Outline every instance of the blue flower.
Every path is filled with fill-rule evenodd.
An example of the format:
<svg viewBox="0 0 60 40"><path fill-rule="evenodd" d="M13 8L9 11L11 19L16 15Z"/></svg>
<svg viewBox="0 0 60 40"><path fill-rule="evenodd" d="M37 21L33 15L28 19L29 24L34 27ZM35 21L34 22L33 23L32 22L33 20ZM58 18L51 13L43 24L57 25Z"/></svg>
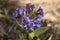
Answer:
<svg viewBox="0 0 60 40"><path fill-rule="evenodd" d="M32 4L28 3L27 5L26 3L26 8L32 8L32 9L36 7Z"/></svg>
<svg viewBox="0 0 60 40"><path fill-rule="evenodd" d="M30 7L32 10L36 7L32 4L28 3L27 5L26 3L26 12L30 11Z"/></svg>
<svg viewBox="0 0 60 40"><path fill-rule="evenodd" d="M18 10L16 11L20 10L20 6L19 6L14 10Z"/></svg>
<svg viewBox="0 0 60 40"><path fill-rule="evenodd" d="M18 13L17 12L13 12L13 17L15 20L18 15Z"/></svg>
<svg viewBox="0 0 60 40"><path fill-rule="evenodd" d="M39 28L41 26L41 22L37 22L39 21L35 22L32 22L32 26L35 28Z"/></svg>
<svg viewBox="0 0 60 40"><path fill-rule="evenodd" d="M30 25L24 25L25 30L26 29L30 29Z"/></svg>
<svg viewBox="0 0 60 40"><path fill-rule="evenodd" d="M26 13L30 10L26 8L25 11Z"/></svg>
<svg viewBox="0 0 60 40"><path fill-rule="evenodd" d="M40 15L37 16L37 21L41 22L42 18L42 16Z"/></svg>
<svg viewBox="0 0 60 40"><path fill-rule="evenodd" d="M36 8L35 7L33 4L29 7L32 9Z"/></svg>
<svg viewBox="0 0 60 40"><path fill-rule="evenodd" d="M25 5L27 6L26 7L27 9L30 8L31 4L29 3Z"/></svg>
<svg viewBox="0 0 60 40"><path fill-rule="evenodd" d="M26 11L22 8L19 9L19 14L21 15Z"/></svg>
<svg viewBox="0 0 60 40"><path fill-rule="evenodd" d="M26 18L28 22L32 22L32 16L27 16Z"/></svg>
<svg viewBox="0 0 60 40"><path fill-rule="evenodd" d="M26 18L22 18L22 24L25 24L23 25L28 24L28 22Z"/></svg>
<svg viewBox="0 0 60 40"><path fill-rule="evenodd" d="M22 18L22 24L29 24L27 23L32 22L32 16L27 16L24 18Z"/></svg>
<svg viewBox="0 0 60 40"><path fill-rule="evenodd" d="M16 9L19 14L22 15L25 11L23 8L17 7Z"/></svg>
<svg viewBox="0 0 60 40"><path fill-rule="evenodd" d="M42 7L38 7L40 8L36 11L43 11Z"/></svg>
<svg viewBox="0 0 60 40"><path fill-rule="evenodd" d="M30 11L30 5L32 4L29 3L27 4L26 5L26 13Z"/></svg>
<svg viewBox="0 0 60 40"><path fill-rule="evenodd" d="M42 7L41 7L36 11L40 13L40 15L44 16L44 13Z"/></svg>

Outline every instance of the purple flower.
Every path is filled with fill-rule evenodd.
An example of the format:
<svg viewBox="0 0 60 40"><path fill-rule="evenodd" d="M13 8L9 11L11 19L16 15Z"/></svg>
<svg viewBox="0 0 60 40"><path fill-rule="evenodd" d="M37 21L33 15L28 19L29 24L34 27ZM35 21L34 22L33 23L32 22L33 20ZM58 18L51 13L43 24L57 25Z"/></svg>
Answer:
<svg viewBox="0 0 60 40"><path fill-rule="evenodd" d="M30 11L30 3L29 3L27 4L26 5L26 13Z"/></svg>
<svg viewBox="0 0 60 40"><path fill-rule="evenodd" d="M28 24L28 22L26 18L22 18L22 24L25 24L23 25Z"/></svg>
<svg viewBox="0 0 60 40"><path fill-rule="evenodd" d="M23 8L17 7L16 10L21 16L25 11Z"/></svg>
<svg viewBox="0 0 60 40"><path fill-rule="evenodd" d="M35 7L33 4L29 7L32 9L36 8Z"/></svg>
<svg viewBox="0 0 60 40"><path fill-rule="evenodd" d="M30 25L24 25L25 30L26 29L30 29Z"/></svg>
<svg viewBox="0 0 60 40"><path fill-rule="evenodd" d="M42 16L40 15L37 16L37 21L41 22L42 18Z"/></svg>
<svg viewBox="0 0 60 40"><path fill-rule="evenodd" d="M39 28L41 26L41 22L32 22L32 26L35 28Z"/></svg>
<svg viewBox="0 0 60 40"><path fill-rule="evenodd" d="M26 11L22 8L19 9L19 14L21 15Z"/></svg>
<svg viewBox="0 0 60 40"><path fill-rule="evenodd" d="M29 2L27 5L26 3L26 8L29 9L31 5Z"/></svg>
<svg viewBox="0 0 60 40"><path fill-rule="evenodd" d="M15 20L16 18L18 15L18 14L21 15L26 11L22 8L18 7L17 7L15 12L13 12L13 16Z"/></svg>
<svg viewBox="0 0 60 40"><path fill-rule="evenodd" d="M13 13L13 17L15 20L18 15L18 13L16 12Z"/></svg>
<svg viewBox="0 0 60 40"><path fill-rule="evenodd" d="M17 11L20 10L20 6L19 5L16 9Z"/></svg>
<svg viewBox="0 0 60 40"><path fill-rule="evenodd" d="M28 9L25 9L26 14L28 11Z"/></svg>
<svg viewBox="0 0 60 40"><path fill-rule="evenodd" d="M27 23L32 22L32 16L27 16L24 18L22 18L22 24L29 24Z"/></svg>
<svg viewBox="0 0 60 40"><path fill-rule="evenodd" d="M38 7L40 8L36 11L43 11L42 7Z"/></svg>
<svg viewBox="0 0 60 40"><path fill-rule="evenodd" d="M43 9L40 6L39 9L37 10L37 16L36 16L36 20L33 20L33 17L27 13L26 13L26 16L25 17L22 17L21 23L23 24L23 26L25 29L30 29L31 26L33 26L33 28L39 28L41 26L42 17L44 15ZM24 12L29 12L29 13L32 12L35 7L33 4L30 4L30 3L26 4L26 9L23 9L24 8L18 7L16 8L16 11L13 14L14 19L16 19L17 17L20 17L20 15L22 15L23 14L24 15ZM32 23L30 24L30 23ZM32 24L32 25L31 25Z"/></svg>
<svg viewBox="0 0 60 40"><path fill-rule="evenodd" d="M43 17L44 13L42 7L41 7L36 11L40 13L40 15L42 15Z"/></svg>
<svg viewBox="0 0 60 40"><path fill-rule="evenodd" d="M26 3L26 12L30 11L30 7L32 10L36 7L32 4L28 3L27 5Z"/></svg>
<svg viewBox="0 0 60 40"><path fill-rule="evenodd" d="M28 22L32 22L32 16L27 16L26 18Z"/></svg>
<svg viewBox="0 0 60 40"><path fill-rule="evenodd" d="M36 7L32 4L28 3L27 5L26 3L26 8L32 8L32 9Z"/></svg>

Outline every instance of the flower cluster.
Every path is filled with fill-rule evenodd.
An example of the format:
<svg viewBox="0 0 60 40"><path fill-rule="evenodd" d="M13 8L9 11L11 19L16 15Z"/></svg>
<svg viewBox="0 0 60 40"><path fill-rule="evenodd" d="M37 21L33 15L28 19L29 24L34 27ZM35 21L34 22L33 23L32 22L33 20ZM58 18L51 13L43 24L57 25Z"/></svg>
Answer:
<svg viewBox="0 0 60 40"><path fill-rule="evenodd" d="M26 3L26 9L20 8L22 7L17 7L14 13L13 12L13 17L16 21L18 19L16 17L19 15L23 15L21 21L22 24L25 29L35 28L39 28L41 25L41 21L44 14L43 10L40 6L38 10L33 13L37 12L35 13L38 15L34 16L30 15L35 7L33 4L28 3L27 5ZM36 20L33 20L34 19Z"/></svg>

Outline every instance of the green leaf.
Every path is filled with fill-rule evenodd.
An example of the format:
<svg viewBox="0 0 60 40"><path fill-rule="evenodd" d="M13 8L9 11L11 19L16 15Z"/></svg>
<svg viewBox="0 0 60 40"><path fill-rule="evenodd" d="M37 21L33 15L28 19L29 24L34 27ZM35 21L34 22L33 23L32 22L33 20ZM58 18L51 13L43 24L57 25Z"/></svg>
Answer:
<svg viewBox="0 0 60 40"><path fill-rule="evenodd" d="M18 40L24 40L24 37L22 33L20 31Z"/></svg>
<svg viewBox="0 0 60 40"><path fill-rule="evenodd" d="M42 27L40 28L35 30L34 32L34 36L38 36L37 37L42 34L46 32L47 31L46 27Z"/></svg>
<svg viewBox="0 0 60 40"><path fill-rule="evenodd" d="M34 36L38 36L37 37L42 34L46 32L47 30L47 28L45 27L41 27L35 30L31 33L29 33L29 35L32 39Z"/></svg>

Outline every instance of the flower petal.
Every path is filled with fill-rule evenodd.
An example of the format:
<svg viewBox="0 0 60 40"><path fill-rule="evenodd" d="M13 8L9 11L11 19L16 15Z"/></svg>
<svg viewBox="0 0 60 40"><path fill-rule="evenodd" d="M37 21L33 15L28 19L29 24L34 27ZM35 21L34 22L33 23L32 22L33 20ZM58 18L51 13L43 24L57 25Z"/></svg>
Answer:
<svg viewBox="0 0 60 40"><path fill-rule="evenodd" d="M42 17L41 15L40 15L37 16L37 21L40 21L41 23Z"/></svg>
<svg viewBox="0 0 60 40"><path fill-rule="evenodd" d="M22 8L19 9L19 14L22 15L23 14L25 10Z"/></svg>
<svg viewBox="0 0 60 40"><path fill-rule="evenodd" d="M41 23L39 22L33 22L32 25L33 27L37 28L41 26Z"/></svg>
<svg viewBox="0 0 60 40"><path fill-rule="evenodd" d="M15 20L18 15L18 13L17 12L13 12L13 17Z"/></svg>
<svg viewBox="0 0 60 40"><path fill-rule="evenodd" d="M22 18L22 24L28 24L27 20L24 18Z"/></svg>
<svg viewBox="0 0 60 40"><path fill-rule="evenodd" d="M19 6L15 9L18 10L20 9L20 6Z"/></svg>
<svg viewBox="0 0 60 40"><path fill-rule="evenodd" d="M25 25L24 28L26 29L30 29L30 25Z"/></svg>
<svg viewBox="0 0 60 40"><path fill-rule="evenodd" d="M29 7L33 9L34 8L36 7L34 6L33 4Z"/></svg>
<svg viewBox="0 0 60 40"><path fill-rule="evenodd" d="M32 22L32 16L28 16L26 17L28 22Z"/></svg>
<svg viewBox="0 0 60 40"><path fill-rule="evenodd" d="M44 13L42 7L41 7L36 11L40 13L40 15L42 15L43 17Z"/></svg>

